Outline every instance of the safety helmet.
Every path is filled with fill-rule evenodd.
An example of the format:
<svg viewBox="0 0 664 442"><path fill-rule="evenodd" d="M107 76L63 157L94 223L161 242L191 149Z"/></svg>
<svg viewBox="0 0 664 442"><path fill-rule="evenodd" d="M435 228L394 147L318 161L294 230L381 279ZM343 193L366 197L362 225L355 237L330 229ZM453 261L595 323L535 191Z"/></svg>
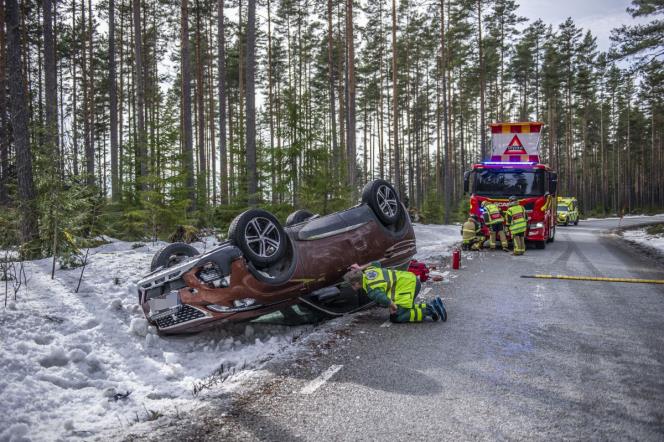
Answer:
<svg viewBox="0 0 664 442"><path fill-rule="evenodd" d="M485 200L481 202L481 207L485 207L488 203L488 202L489 201Z"/></svg>
<svg viewBox="0 0 664 442"><path fill-rule="evenodd" d="M518 204L518 200L517 197L513 196L510 196L509 199L509 206L514 206Z"/></svg>
<svg viewBox="0 0 664 442"><path fill-rule="evenodd" d="M509 199L510 202L516 202L518 200L516 196L510 196Z"/></svg>

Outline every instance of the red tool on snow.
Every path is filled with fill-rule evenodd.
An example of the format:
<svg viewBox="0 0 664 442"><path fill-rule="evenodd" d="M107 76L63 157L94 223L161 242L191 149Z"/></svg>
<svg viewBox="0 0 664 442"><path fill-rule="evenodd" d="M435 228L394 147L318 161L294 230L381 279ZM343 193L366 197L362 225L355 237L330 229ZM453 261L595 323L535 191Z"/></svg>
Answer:
<svg viewBox="0 0 664 442"><path fill-rule="evenodd" d="M429 278L429 270L425 264L416 260L411 260L409 264L408 271L418 276L421 282L426 282Z"/></svg>
<svg viewBox="0 0 664 442"><path fill-rule="evenodd" d="M459 248L455 248L453 249L452 258L452 268L456 270L460 268L460 263L461 255L460 250Z"/></svg>

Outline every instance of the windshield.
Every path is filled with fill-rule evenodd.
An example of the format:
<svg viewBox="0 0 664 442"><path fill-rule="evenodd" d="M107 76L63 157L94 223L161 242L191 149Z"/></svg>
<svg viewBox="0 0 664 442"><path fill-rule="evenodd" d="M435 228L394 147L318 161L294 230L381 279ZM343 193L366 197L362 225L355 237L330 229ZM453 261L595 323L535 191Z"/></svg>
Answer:
<svg viewBox="0 0 664 442"><path fill-rule="evenodd" d="M563 205L559 205L557 208L557 211L560 212L568 212L568 207Z"/></svg>
<svg viewBox="0 0 664 442"><path fill-rule="evenodd" d="M542 170L536 171L510 170L510 171L486 169L475 173L475 177L473 189L475 194L487 196L539 196L544 194L544 174Z"/></svg>

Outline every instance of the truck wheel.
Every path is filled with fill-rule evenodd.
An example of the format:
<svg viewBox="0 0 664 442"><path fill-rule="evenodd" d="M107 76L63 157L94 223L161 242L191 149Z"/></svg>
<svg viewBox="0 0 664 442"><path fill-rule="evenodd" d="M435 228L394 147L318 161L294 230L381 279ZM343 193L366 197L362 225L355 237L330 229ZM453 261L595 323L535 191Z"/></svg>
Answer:
<svg viewBox="0 0 664 442"><path fill-rule="evenodd" d="M161 267L169 268L186 260L187 258L196 256L200 253L195 248L188 244L182 243L174 243L166 246L158 251L153 257L150 268L152 272Z"/></svg>
<svg viewBox="0 0 664 442"><path fill-rule="evenodd" d="M379 219L386 225L391 225L397 222L401 213L402 207L396 191L390 183L381 179L376 179L366 184L363 190L362 197L362 202L369 205Z"/></svg>
<svg viewBox="0 0 664 442"><path fill-rule="evenodd" d="M244 254L245 258L256 265L261 266L269 265L278 262L285 254L287 250L287 238L285 232L276 217L267 211L260 209L250 209L237 216L232 222L229 228L228 237Z"/></svg>
<svg viewBox="0 0 664 442"><path fill-rule="evenodd" d="M312 217L313 215L312 213L304 209L300 209L293 212L287 217L285 226L289 226L303 222Z"/></svg>
<svg viewBox="0 0 664 442"><path fill-rule="evenodd" d="M552 233L551 236L545 241L550 243L554 242L555 238L555 236L556 230L554 226L551 230Z"/></svg>

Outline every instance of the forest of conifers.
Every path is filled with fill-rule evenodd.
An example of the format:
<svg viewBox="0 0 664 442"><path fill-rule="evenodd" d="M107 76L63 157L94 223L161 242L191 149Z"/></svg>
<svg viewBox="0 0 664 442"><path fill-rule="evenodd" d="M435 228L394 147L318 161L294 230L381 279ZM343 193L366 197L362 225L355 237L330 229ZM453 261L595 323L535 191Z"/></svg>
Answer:
<svg viewBox="0 0 664 442"><path fill-rule="evenodd" d="M560 194L577 196L586 215L644 211L664 207L664 1L634 0L628 10L640 23L613 30L611 51L600 52L592 30L579 28L571 18L559 24L522 19L516 0L385 0L0 0L0 245L22 245L30 256L50 254L62 237L69 243L100 233L129 239L164 238L178 225L225 227L237 212L258 204L283 217L296 207L324 214L354 204L364 183L376 177L388 178L428 222L453 222L464 207L463 172L490 152L488 124L502 121L543 121L542 159L559 172Z"/></svg>

